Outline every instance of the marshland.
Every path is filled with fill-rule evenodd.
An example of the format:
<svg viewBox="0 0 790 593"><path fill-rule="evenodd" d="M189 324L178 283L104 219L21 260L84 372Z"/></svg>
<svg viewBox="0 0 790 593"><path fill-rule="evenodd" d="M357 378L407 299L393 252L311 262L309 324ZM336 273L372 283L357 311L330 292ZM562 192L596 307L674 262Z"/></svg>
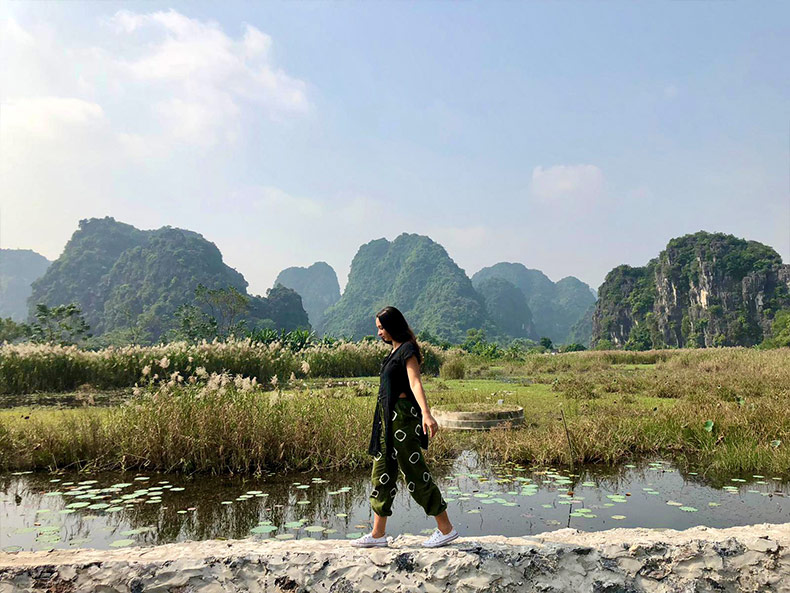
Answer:
<svg viewBox="0 0 790 593"><path fill-rule="evenodd" d="M317 344L297 348L278 342L232 341L94 350L48 345L5 345L0 356L0 484L4 518L15 530L2 534L4 547L76 546L148 543L211 537L355 537L368 526L367 485L370 460L366 450L378 386L378 367L388 348L373 342ZM779 519L786 509L790 435L790 350L742 348L513 354L490 357L424 344L423 382L431 407L439 409L516 405L524 408L524 425L479 432L440 430L426 451L449 501L471 532L528 533L570 525L599 530L622 524L659 527L703 523L720 526ZM402 530L419 530L419 519L401 512ZM411 504L401 491L397 504Z"/></svg>

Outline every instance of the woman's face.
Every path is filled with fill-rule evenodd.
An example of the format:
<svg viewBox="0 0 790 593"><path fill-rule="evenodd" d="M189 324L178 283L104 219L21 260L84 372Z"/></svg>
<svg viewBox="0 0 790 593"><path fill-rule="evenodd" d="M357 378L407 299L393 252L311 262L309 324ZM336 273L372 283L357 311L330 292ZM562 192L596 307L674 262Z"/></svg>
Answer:
<svg viewBox="0 0 790 593"><path fill-rule="evenodd" d="M392 338L385 328L384 330L378 317L376 317L375 320L376 326L378 331L378 335L385 343L390 344L392 343Z"/></svg>

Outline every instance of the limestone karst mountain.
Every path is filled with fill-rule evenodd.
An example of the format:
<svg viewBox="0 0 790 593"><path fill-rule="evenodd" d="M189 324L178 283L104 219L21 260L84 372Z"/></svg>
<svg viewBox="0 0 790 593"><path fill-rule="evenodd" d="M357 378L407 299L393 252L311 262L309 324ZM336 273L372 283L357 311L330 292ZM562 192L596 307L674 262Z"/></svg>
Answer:
<svg viewBox="0 0 790 593"><path fill-rule="evenodd" d="M554 284L542 271L527 268L521 263L500 262L492 266L483 268L471 277L475 287L479 287L483 282L491 278L499 278L508 281L520 289L524 295L530 310L534 328L534 333L528 337L537 339L543 336L549 337L556 344L567 343L572 326L582 317L591 304L595 302L595 297L589 286L571 275Z"/></svg>
<svg viewBox="0 0 790 593"><path fill-rule="evenodd" d="M280 271L273 285L280 284L297 292L302 298L303 306L308 315L311 326L318 332L323 325L324 312L340 299L340 290L337 276L333 268L323 261L315 263L308 267L290 267Z"/></svg>
<svg viewBox="0 0 790 593"><path fill-rule="evenodd" d="M462 269L457 266L442 246L425 236L403 233L391 242L382 238L362 245L353 259L347 285L339 301L327 310L322 330L333 335L345 335L355 338L376 334L374 315L384 305L394 305L402 311L415 331L428 330L431 334L455 342L463 341L467 329L485 327L487 322L485 304Z"/></svg>
<svg viewBox="0 0 790 593"><path fill-rule="evenodd" d="M240 273L226 265L218 248L199 234L191 231L168 227L145 232L106 216L106 218L82 220L61 255L33 285L29 303L31 311L37 303L44 303L50 306L75 302L80 305L93 334L97 335L141 325L151 340L159 340L175 323L174 314L179 305L195 303L195 289L201 284L209 289L232 288L249 297L249 308L243 317L251 329L260 324L286 329L308 326L307 315L302 307L301 298L293 291L280 287L275 291L276 301L247 294L247 282Z"/></svg>
<svg viewBox="0 0 790 593"><path fill-rule="evenodd" d="M781 256L770 247L755 241L749 241L725 234L700 232L670 240L665 249L643 267L619 266L610 271L599 291L599 299L593 316L592 341L608 340L612 345L637 348L662 347L746 346L760 343L771 330L771 322L776 312L790 307L790 266L782 264Z"/></svg>
<svg viewBox="0 0 790 593"><path fill-rule="evenodd" d="M51 262L43 256L29 249L0 249L0 318L10 318L17 322L24 321L27 316L27 300L31 293L31 284L43 275Z"/></svg>

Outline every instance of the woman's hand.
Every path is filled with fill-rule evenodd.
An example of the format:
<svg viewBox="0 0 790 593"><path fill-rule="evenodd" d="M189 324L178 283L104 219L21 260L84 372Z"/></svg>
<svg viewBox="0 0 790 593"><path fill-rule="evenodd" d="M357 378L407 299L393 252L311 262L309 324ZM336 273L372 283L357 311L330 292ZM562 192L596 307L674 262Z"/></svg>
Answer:
<svg viewBox="0 0 790 593"><path fill-rule="evenodd" d="M434 417L429 413L423 415L423 419L422 426L423 432L431 438L438 432L439 428L438 424Z"/></svg>

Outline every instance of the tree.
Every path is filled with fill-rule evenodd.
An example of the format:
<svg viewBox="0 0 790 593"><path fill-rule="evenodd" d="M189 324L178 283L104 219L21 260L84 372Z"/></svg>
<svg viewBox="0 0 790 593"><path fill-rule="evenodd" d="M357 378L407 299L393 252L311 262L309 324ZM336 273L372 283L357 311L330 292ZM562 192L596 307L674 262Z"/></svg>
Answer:
<svg viewBox="0 0 790 593"><path fill-rule="evenodd" d="M597 341L594 346L594 350L611 350L615 348L613 342L607 338L602 338Z"/></svg>
<svg viewBox="0 0 790 593"><path fill-rule="evenodd" d="M449 341L439 338L426 329L424 329L417 334L416 337L419 342L428 343L434 345L443 349L449 349L452 345Z"/></svg>
<svg viewBox="0 0 790 593"><path fill-rule="evenodd" d="M244 322L238 320L249 310L250 298L240 292L232 285L226 288L210 289L200 283L195 290L196 301L205 305L209 311L209 317L215 320L217 332L220 337L226 337L235 333L241 333L244 329Z"/></svg>
<svg viewBox="0 0 790 593"><path fill-rule="evenodd" d="M547 350L553 350L553 344L551 339L547 337L543 336L545 337L541 337L539 342L541 346L542 346Z"/></svg>
<svg viewBox="0 0 790 593"><path fill-rule="evenodd" d="M12 318L8 317L9 318L0 318L0 343L7 342L11 342L24 337L30 332L29 327L24 324L15 322Z"/></svg>
<svg viewBox="0 0 790 593"><path fill-rule="evenodd" d="M790 309L777 312L772 323L772 337L763 342L763 346L776 348L779 347L790 347Z"/></svg>
<svg viewBox="0 0 790 593"><path fill-rule="evenodd" d="M231 286L219 289L210 289L200 283L195 290L195 304L184 303L177 308L174 314L176 321L176 327L172 334L174 338L196 342L204 339L209 341L217 338L224 339L232 335L246 335L246 323L241 317L249 310L250 298Z"/></svg>
<svg viewBox="0 0 790 593"><path fill-rule="evenodd" d="M59 305L51 308L42 303L37 303L34 316L36 321L30 325L31 339L38 343L55 343L63 345L75 344L86 337L90 337L89 332L90 328L83 316L80 306L76 303L65 305Z"/></svg>
<svg viewBox="0 0 790 593"><path fill-rule="evenodd" d="M625 345L625 350L641 351L650 350L652 346L652 341L650 331L645 322L632 327L627 341Z"/></svg>
<svg viewBox="0 0 790 593"><path fill-rule="evenodd" d="M466 338L460 347L470 353L478 344L486 342L486 333L484 329L468 329L466 333Z"/></svg>
<svg viewBox="0 0 790 593"><path fill-rule="evenodd" d="M560 352L564 353L569 352L573 352L584 351L588 349L584 346L577 343L573 343L564 345L560 348Z"/></svg>
<svg viewBox="0 0 790 593"><path fill-rule="evenodd" d="M208 341L212 340L218 336L217 325L216 319L208 315L197 306L192 304L182 304L176 310L174 314L176 321L176 326L171 332L172 339L184 339L191 342L198 342L204 339Z"/></svg>

